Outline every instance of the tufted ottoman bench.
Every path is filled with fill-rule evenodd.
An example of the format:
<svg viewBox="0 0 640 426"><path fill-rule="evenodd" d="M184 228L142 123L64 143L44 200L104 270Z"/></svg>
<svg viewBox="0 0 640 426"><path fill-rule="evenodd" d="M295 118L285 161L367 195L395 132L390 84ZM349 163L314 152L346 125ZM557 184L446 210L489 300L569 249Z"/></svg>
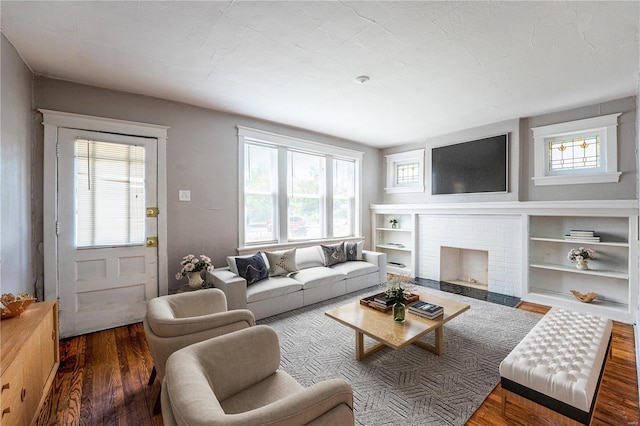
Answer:
<svg viewBox="0 0 640 426"><path fill-rule="evenodd" d="M595 405L597 393L603 372L607 354L610 350L612 331L612 321L594 316L556 308L552 308L500 364L500 369L502 392L502 413L505 414L507 396L525 406L536 409L542 406L553 411L557 418L569 418L581 424L589 424Z"/></svg>

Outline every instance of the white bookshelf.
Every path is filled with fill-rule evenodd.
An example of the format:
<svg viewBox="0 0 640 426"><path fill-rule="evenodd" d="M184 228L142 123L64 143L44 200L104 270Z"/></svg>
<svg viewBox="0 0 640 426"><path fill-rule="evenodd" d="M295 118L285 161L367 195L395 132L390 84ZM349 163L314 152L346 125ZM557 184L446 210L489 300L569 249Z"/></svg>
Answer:
<svg viewBox="0 0 640 426"><path fill-rule="evenodd" d="M372 211L373 237L373 245L375 251L382 252L387 255L387 271L391 273L406 274L411 276L415 276L415 246L416 242L415 227L415 214L406 212L389 210L382 210L378 211ZM398 220L398 228L393 228L390 222L393 219Z"/></svg>
<svg viewBox="0 0 640 426"><path fill-rule="evenodd" d="M569 308L607 316L628 322L632 316L634 303L637 298L636 286L638 265L636 245L629 243L637 240L638 226L638 216L634 215L607 216L528 215L527 229L528 255L526 289L523 299L532 302ZM566 257L570 248L586 247L595 250L596 258L588 260L589 270L580 270ZM563 239L572 230L591 230L601 238L600 242ZM571 289L584 293L595 292L599 295L597 299L588 304L578 301L571 293Z"/></svg>

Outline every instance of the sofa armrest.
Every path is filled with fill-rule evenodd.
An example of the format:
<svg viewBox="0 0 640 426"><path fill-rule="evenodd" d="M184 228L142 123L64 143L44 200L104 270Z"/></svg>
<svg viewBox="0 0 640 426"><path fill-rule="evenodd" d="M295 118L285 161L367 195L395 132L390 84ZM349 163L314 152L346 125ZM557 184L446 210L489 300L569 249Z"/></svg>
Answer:
<svg viewBox="0 0 640 426"><path fill-rule="evenodd" d="M375 252L371 251L363 250L363 260L376 265L378 267L379 277L379 283L383 283L387 281L387 258L386 253Z"/></svg>
<svg viewBox="0 0 640 426"><path fill-rule="evenodd" d="M243 309L247 309L247 284L246 280L227 269L220 269L222 270L207 271L206 276L206 282L223 291L225 294L227 301L227 310Z"/></svg>

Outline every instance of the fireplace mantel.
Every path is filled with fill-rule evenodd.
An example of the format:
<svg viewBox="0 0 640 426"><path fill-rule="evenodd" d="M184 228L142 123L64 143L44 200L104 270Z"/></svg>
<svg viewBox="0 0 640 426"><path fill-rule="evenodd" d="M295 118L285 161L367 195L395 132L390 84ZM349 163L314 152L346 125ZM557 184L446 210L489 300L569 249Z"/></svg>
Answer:
<svg viewBox="0 0 640 426"><path fill-rule="evenodd" d="M605 316L629 323L633 322L638 306L638 221L639 209L637 200L591 200L587 201L565 201L417 204L371 204L374 242L377 248L386 248L379 240L392 233L381 229L380 224L394 217L404 217L411 228L402 231L409 232L414 241L405 244L412 271L417 277L440 280L440 246L447 246L488 251L488 289L492 292L520 297L524 300L554 306L558 306ZM566 251L576 245L592 246L601 256L593 262L593 270L579 271L566 260ZM574 229L590 229L603 236L601 243L578 242L566 240L563 235ZM590 304L579 302L569 293L573 288L581 292L596 291L601 297Z"/></svg>

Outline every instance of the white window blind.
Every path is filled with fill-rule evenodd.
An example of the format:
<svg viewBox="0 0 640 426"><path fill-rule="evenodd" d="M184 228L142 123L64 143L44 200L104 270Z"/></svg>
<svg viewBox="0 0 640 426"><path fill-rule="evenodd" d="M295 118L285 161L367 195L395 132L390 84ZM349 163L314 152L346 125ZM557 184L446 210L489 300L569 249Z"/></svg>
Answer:
<svg viewBox="0 0 640 426"><path fill-rule="evenodd" d="M84 140L79 139L75 142L76 208L76 247L115 246L143 244L145 235L144 147L124 144Z"/></svg>

